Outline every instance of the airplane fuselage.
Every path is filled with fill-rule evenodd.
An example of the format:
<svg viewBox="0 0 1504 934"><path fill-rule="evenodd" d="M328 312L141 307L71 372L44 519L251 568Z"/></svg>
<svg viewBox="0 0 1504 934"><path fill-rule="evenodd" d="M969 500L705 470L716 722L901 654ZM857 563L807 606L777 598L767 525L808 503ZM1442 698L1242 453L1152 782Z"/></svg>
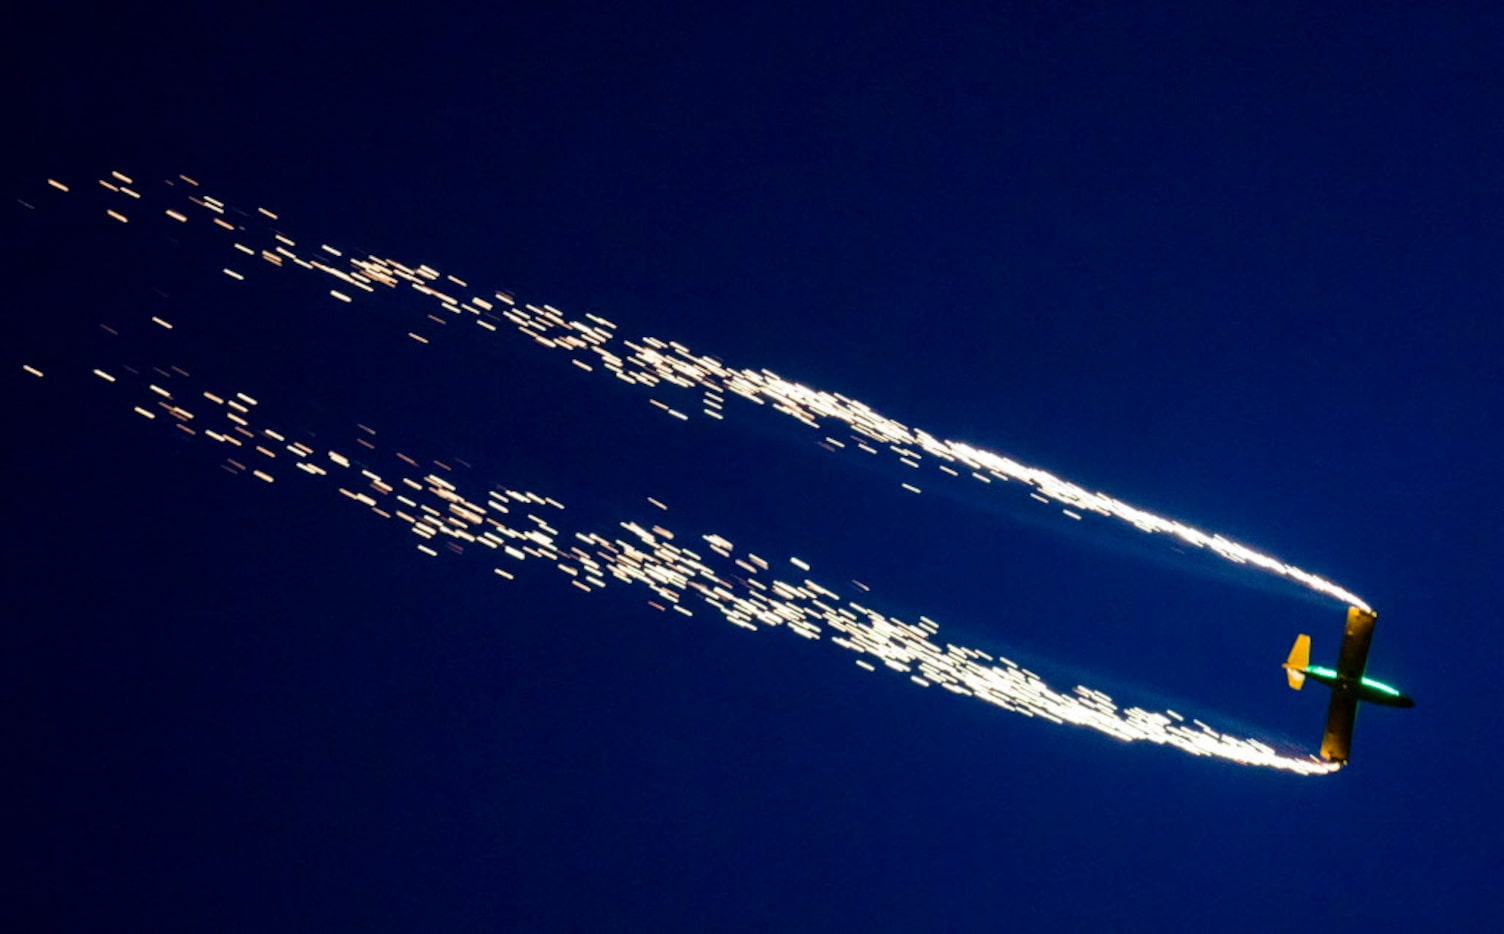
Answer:
<svg viewBox="0 0 1504 934"><path fill-rule="evenodd" d="M1414 706L1414 700L1408 696L1383 683L1364 677L1358 679L1344 678L1334 670L1317 666L1308 666L1301 670L1306 677L1328 686L1333 692L1350 696L1359 701L1393 707L1408 708Z"/></svg>

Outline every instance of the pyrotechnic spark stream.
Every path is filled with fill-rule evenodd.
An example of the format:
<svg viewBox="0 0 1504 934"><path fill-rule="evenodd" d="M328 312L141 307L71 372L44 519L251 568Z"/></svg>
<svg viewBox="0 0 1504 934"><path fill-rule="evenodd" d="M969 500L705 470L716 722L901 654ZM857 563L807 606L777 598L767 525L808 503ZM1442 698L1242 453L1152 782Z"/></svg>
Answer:
<svg viewBox="0 0 1504 934"><path fill-rule="evenodd" d="M959 441L943 439L880 414L858 400L784 379L769 370L732 369L713 356L697 354L681 343L646 336L636 341L620 338L612 321L590 314L573 321L551 305L520 304L510 295L496 290L488 298L472 295L465 281L423 265L412 266L372 255L361 256L325 246L305 257L297 253L290 237L264 229L260 259L280 269L284 259L307 271L324 274L364 294L406 286L438 304L444 314L425 317L431 329L468 318L492 333L507 323L540 346L569 353L580 370L595 372L597 367L625 383L662 392L701 390L703 415L723 420L725 396L729 392L824 432L831 421L845 425L854 440L871 452L873 441L910 466L918 466L926 454L940 461L941 470L956 476L955 464L966 468L973 480L986 483L993 479L1018 481L1041 501L1057 503L1075 519L1085 512L1113 518L1149 534L1170 536L1233 563L1254 567L1366 611L1372 609L1358 595L1324 578L1229 539L1147 511L990 450ZM238 238L250 238L253 230L223 221L224 201L188 194L187 203ZM690 415L655 397L651 403L676 419L686 420ZM344 303L354 302L356 296L333 289L329 295ZM428 343L427 334L408 332L417 343ZM343 269L327 263L325 256L343 259ZM239 281L245 275L226 267L224 273ZM904 482L904 489L919 494L921 487ZM233 246L253 255L257 254L236 240ZM112 209L108 216L126 220Z"/></svg>
<svg viewBox="0 0 1504 934"><path fill-rule="evenodd" d="M498 486L478 501L462 493L447 464L428 472L413 458L394 451L389 475L378 474L370 465L380 452L368 436L358 438L359 458L286 440L290 433L256 425L256 403L248 394L192 390L187 372L156 369L165 387L96 369L90 374L118 386L144 387L147 398L132 411L186 435L236 449L222 467L271 483L279 476L334 479L341 495L383 518L400 520L425 542L419 549L430 556L475 545L496 554L496 575L511 579L510 565L530 559L553 566L584 592L602 589L611 581L644 586L673 610L687 616L702 607L747 631L781 627L810 640L830 632L830 642L858 655L857 664L872 672L874 660L924 686L934 685L1023 715L1085 726L1121 739L1168 745L1190 753L1306 774L1332 772L1336 766L1312 758L1287 756L1260 742L1220 733L1196 721L1193 729L1176 713L1118 707L1106 694L1081 686L1062 693L1010 660L940 640L938 624L924 617L912 624L843 598L809 577L787 580L767 574L769 564L753 554L737 559L731 541L714 533L701 536L719 563L674 542L673 530L623 521L612 537L585 530L560 532L562 503L537 493ZM258 219L209 197L188 193L184 211L156 212L180 225L209 211L212 223L234 238L231 248L264 261L263 274L295 267L339 279L345 289L331 292L339 301L403 285L436 302L445 314L426 316L440 327L467 317L491 332L507 322L541 346L587 355L621 381L649 388L701 389L705 415L721 419L727 391L818 428L830 420L848 425L859 448L876 453L868 441L886 446L905 463L919 463L923 453L968 468L975 480L1019 480L1035 497L1122 520L1146 532L1168 534L1238 563L1251 564L1357 606L1367 604L1328 581L1220 537L1153 515L984 449L938 438L880 415L856 400L792 383L770 372L733 369L674 342L618 340L613 323L593 315L574 322L550 306L519 305L507 293L461 298L466 282L433 269L324 247L306 256L294 251L295 240L271 230L261 250L241 244L255 235L245 224ZM654 405L683 420L686 414L655 398ZM246 267L229 281L240 282L257 273ZM112 208L104 215L120 223L130 219ZM343 257L344 269L327 264L325 257ZM809 571L803 560L789 559L796 570ZM101 187L119 196L118 187L101 181ZM241 222L222 220L229 209ZM48 179L56 192L71 189Z"/></svg>
<svg viewBox="0 0 1504 934"><path fill-rule="evenodd" d="M133 411L165 423L184 435L234 449L222 467L270 483L280 476L328 480L342 496L381 518L401 521L424 542L417 549L430 557L481 547L493 557L495 574L508 580L529 563L555 569L587 594L614 583L643 586L656 597L652 605L691 617L702 608L749 632L780 627L811 641L823 638L857 655L857 665L872 672L878 663L923 687L934 686L1014 712L1058 723L1084 726L1116 738L1170 746L1192 754L1305 774L1332 772L1334 766L1311 758L1285 755L1258 741L1227 735L1195 720L1189 724L1173 712L1120 707L1106 694L1081 685L1062 692L1012 660L942 640L939 624L923 616L911 623L844 598L808 575L809 564L793 556L788 562L799 574L787 577L771 573L769 563L747 552L743 560L730 540L713 532L699 536L718 561L673 541L680 535L664 526L623 521L611 535L565 526L564 504L536 492L497 485L478 497L464 491L454 470L431 460L428 466L402 452L385 453L364 435L356 456L287 439L296 433L267 426L248 394L194 390L191 378L180 371L156 385L135 374L114 374L101 370L91 373L118 386L132 386L145 397Z"/></svg>

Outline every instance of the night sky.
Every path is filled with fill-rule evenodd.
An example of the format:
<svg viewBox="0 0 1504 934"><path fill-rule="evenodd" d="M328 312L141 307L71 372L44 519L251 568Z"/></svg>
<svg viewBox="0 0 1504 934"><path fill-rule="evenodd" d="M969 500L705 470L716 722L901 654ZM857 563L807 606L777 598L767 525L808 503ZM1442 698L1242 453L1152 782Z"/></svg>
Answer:
<svg viewBox="0 0 1504 934"><path fill-rule="evenodd" d="M7 29L20 41L4 158L4 634L9 930L202 930L1494 930L1504 878L1501 807L1499 444L1504 277L1504 18L1488 7L1383 4L1351 16L1283 4L897 6L713 4L644 13L610 3L213 10L187 15L30 13ZM496 483L558 497L573 530L664 521L688 548L712 531L894 617L937 619L946 638L1016 660L1064 691L1079 683L1304 756L1319 746L1327 692L1290 692L1279 666L1298 632L1313 635L1313 662L1335 661L1343 603L1092 515L1078 522L1026 496L818 443L823 434L731 397L724 420L668 418L649 397L518 337L435 326L431 345L406 337L430 309L409 297L346 306L305 280L221 276L227 255L206 221L108 220L98 180L118 171L159 194L182 172L252 219L262 205L305 244L390 257L557 308L854 399L939 438L963 440L1270 554L1354 590L1380 612L1368 671L1417 698L1415 710L1360 709L1349 768L1308 778L1052 724L859 667L829 642L655 610L640 586L582 593L553 571L497 579L485 554L420 554L415 537L320 486L221 471L223 452L144 419L90 368L180 363L204 384L243 386L286 431L349 448L366 424L385 445L448 463L481 490Z"/></svg>

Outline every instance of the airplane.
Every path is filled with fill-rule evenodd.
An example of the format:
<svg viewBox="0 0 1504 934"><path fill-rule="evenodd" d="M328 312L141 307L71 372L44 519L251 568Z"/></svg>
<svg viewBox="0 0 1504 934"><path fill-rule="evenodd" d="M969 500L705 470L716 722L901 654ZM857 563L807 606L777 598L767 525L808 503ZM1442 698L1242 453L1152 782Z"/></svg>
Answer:
<svg viewBox="0 0 1504 934"><path fill-rule="evenodd" d="M1322 758L1344 766L1348 762L1351 738L1358 702L1363 701L1392 707L1411 708L1415 701L1389 685L1364 676L1376 614L1349 606L1344 636L1335 670L1309 664L1310 636L1303 634L1298 636L1284 666L1290 687L1300 691L1307 677L1327 686L1332 692L1321 750Z"/></svg>

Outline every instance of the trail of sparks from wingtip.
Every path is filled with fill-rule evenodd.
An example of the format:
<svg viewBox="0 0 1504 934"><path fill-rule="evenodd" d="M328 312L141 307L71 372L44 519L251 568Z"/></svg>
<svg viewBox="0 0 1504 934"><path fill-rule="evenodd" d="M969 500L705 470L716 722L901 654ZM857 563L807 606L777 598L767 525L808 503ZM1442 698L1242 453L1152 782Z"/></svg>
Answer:
<svg viewBox="0 0 1504 934"><path fill-rule="evenodd" d="M503 320L539 346L572 354L572 361L582 372L608 374L621 382L656 391L697 390L703 394L700 412L713 420L723 420L726 394L766 407L812 428L823 429L831 422L842 424L866 451L874 443L889 450L905 465L918 466L928 454L944 472L959 477L958 464L976 481L1017 480L1039 500L1061 506L1075 520L1089 514L1115 519L1148 534L1170 537L1232 563L1251 567L1296 583L1312 591L1371 612L1371 607L1357 594L1325 578L1227 538L1151 512L971 443L943 439L885 416L860 401L786 379L770 371L728 367L714 356L696 354L680 342L647 337L635 341L620 338L612 321L593 315L571 320L553 306L521 303L498 289L489 297L461 297L446 290L466 282L423 264L412 266L372 255L358 255L323 245L309 258L294 253L295 241L277 232L273 249L260 255L285 257L300 267L327 275L364 293L405 285L439 304L445 316L429 316L443 327L449 320L469 318L494 334ZM225 203L205 196L189 195L188 203L221 214ZM688 420L692 415L655 397L649 402L676 420ZM407 337L420 344L430 343L431 335L410 330ZM332 288L330 295L350 304L357 296ZM344 270L327 264L328 256L344 259ZM921 493L917 484L903 483L904 490ZM241 273L226 269L226 274L242 279Z"/></svg>
<svg viewBox="0 0 1504 934"><path fill-rule="evenodd" d="M734 562L735 571L717 571L695 552L675 544L672 530L623 522L624 537L577 531L568 550L558 543L563 533L530 511L525 522L499 519L524 505L564 507L550 497L498 487L480 504L464 498L455 483L432 473L390 482L366 468L358 473L363 482L337 488L340 494L384 518L401 520L425 542L440 540L451 552L478 545L514 562L543 557L582 590L602 589L610 579L645 586L680 615L693 616L695 600L744 630L780 627L812 640L829 632L831 643L857 654L859 667L874 672L874 661L925 687L931 685L1031 717L1084 726L1123 740L1167 745L1189 753L1305 774L1328 773L1338 766L1312 758L1288 756L1254 740L1229 736L1173 713L1119 707L1106 695L1083 686L1062 693L1010 660L938 640L939 625L923 617L915 625L847 600L815 581L758 577L769 565L754 555L740 560L728 539L703 535L715 555ZM705 415L720 420L727 392L819 429L834 421L846 425L859 450L875 454L879 444L913 467L929 454L952 477L960 464L976 481L1012 480L1079 520L1081 512L1113 517L1150 534L1168 535L1231 561L1273 573L1366 610L1367 604L1342 587L1242 545L1147 512L980 447L941 439L881 415L857 400L803 386L765 370L734 369L679 344L645 336L637 342L619 339L613 323L595 315L572 321L550 305L520 304L506 292L461 298L452 292L466 281L426 266L343 252L324 244L307 257L281 232L260 253L237 242L235 247L277 269L299 268L336 278L351 291L330 290L341 301L405 284L458 320L467 317L495 333L504 321L542 347L591 356L603 372L646 389L702 390ZM286 436L269 428L253 431L252 397L202 392L227 424L211 426L157 386L149 387L158 397L133 410L149 420L163 412L174 430L240 451L224 463L225 470L273 483L276 451L259 441ZM322 478L357 469L358 461L331 449L321 457L305 443L285 444L300 478ZM177 223L191 223L193 207L212 214L216 223L246 240L248 229L218 222L226 203L190 190L184 210L163 213ZM682 421L689 416L655 398L654 404ZM69 186L49 178L48 187L67 193ZM808 564L792 557L789 563L804 573ZM516 575L497 566L495 574L509 580ZM419 548L435 558L440 552L426 543ZM327 264L330 257L343 258L344 269ZM362 438L363 457L377 448ZM103 179L100 186L118 195L118 187ZM827 435L828 449L845 444ZM97 370L93 374L114 383L115 377ZM428 315L443 326L449 317ZM198 181L178 177L199 191ZM408 332L421 345L429 338ZM398 453L406 466L418 462Z"/></svg>
<svg viewBox="0 0 1504 934"><path fill-rule="evenodd" d="M1166 711L1119 706L1108 694L1080 685L1063 692L1010 659L943 640L939 623L924 616L912 623L844 597L810 576L810 564L793 555L787 559L793 574L776 574L767 562L714 532L699 536L710 555L675 541L682 536L663 525L621 521L612 535L565 526L563 503L533 491L495 486L478 497L464 489L464 477L399 452L384 453L375 445L359 448L359 456L288 439L295 434L261 422L254 401L244 393L192 391L185 376L174 392L146 382L147 401L133 411L154 420L160 414L185 435L227 448L224 469L271 484L279 475L332 482L339 495L381 518L401 522L421 541L415 548L430 558L479 548L492 557L494 575L511 581L527 566L557 571L586 594L616 584L643 587L653 595L653 604L690 618L705 610L746 631L781 628L810 641L824 639L853 654L863 670L888 669L923 687L932 686L1029 717L1088 728L1123 741L1157 743L1193 754L1306 775L1334 771L1332 764L1282 753L1258 741L1232 736Z"/></svg>

